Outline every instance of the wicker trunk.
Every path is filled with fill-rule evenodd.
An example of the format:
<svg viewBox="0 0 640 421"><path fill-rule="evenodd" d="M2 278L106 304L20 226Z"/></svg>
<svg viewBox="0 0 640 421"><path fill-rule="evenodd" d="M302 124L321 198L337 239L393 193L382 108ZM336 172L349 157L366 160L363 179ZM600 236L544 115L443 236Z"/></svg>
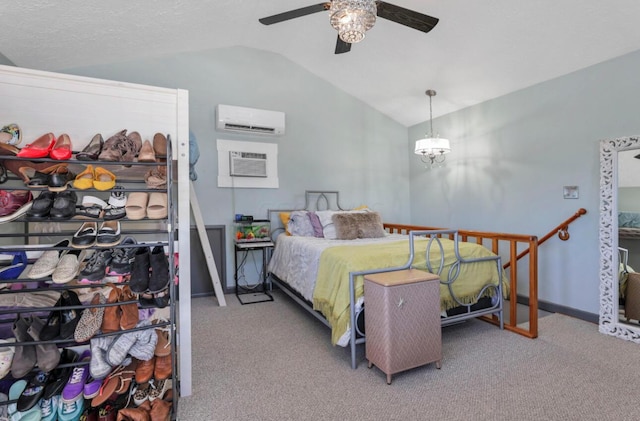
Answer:
<svg viewBox="0 0 640 421"><path fill-rule="evenodd" d="M441 354L440 287L438 276L420 270L411 269L365 276L364 286L366 306L365 317L366 339L366 356L370 366L375 365L387 375L387 383L391 385L391 376L396 373L433 362L440 368Z"/></svg>

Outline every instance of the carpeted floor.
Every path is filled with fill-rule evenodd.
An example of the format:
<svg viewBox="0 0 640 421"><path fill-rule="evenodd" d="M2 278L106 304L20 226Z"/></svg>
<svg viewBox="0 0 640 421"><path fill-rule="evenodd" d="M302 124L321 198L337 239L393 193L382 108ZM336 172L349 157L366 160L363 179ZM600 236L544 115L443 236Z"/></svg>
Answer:
<svg viewBox="0 0 640 421"><path fill-rule="evenodd" d="M233 295L227 298L228 307L218 307L214 299L209 297L193 299L193 395L179 399L179 420L445 420L639 420L640 415L640 349L638 345L598 333L597 325L561 315L552 315L539 319L540 338L531 340L476 320L443 329L443 369L437 370L433 364L395 375L391 385L386 384L385 375L376 368L368 369L364 356L364 346L360 351L360 363L356 370L350 369L349 348L331 347L329 330L287 297L276 293L276 301L242 306Z"/></svg>

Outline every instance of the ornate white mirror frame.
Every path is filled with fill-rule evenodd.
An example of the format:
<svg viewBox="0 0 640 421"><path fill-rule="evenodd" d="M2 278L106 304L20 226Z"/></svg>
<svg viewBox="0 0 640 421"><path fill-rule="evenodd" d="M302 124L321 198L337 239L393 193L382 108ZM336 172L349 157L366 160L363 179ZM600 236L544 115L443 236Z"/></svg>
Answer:
<svg viewBox="0 0 640 421"><path fill-rule="evenodd" d="M619 317L619 287L618 283L619 271L618 236L618 152L633 149L640 149L640 137L625 137L616 139L608 139L600 141L600 233L600 304L599 327L600 332L638 343L640 343L640 329L620 322Z"/></svg>

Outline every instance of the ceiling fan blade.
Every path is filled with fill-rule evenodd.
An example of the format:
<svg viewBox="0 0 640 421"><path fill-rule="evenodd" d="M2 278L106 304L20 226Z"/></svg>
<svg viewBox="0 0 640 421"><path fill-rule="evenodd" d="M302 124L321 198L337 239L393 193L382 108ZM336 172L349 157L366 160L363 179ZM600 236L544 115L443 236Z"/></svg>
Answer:
<svg viewBox="0 0 640 421"><path fill-rule="evenodd" d="M345 42L338 36L335 50L335 54L340 54L349 52L352 44L350 43Z"/></svg>
<svg viewBox="0 0 640 421"><path fill-rule="evenodd" d="M426 33L433 29L440 19L430 16L381 1L377 2L377 3L377 16L412 28Z"/></svg>
<svg viewBox="0 0 640 421"><path fill-rule="evenodd" d="M269 25L292 19L323 11L329 10L330 6L330 2L325 2L317 4L285 12L267 17L259 19L259 22L265 25Z"/></svg>

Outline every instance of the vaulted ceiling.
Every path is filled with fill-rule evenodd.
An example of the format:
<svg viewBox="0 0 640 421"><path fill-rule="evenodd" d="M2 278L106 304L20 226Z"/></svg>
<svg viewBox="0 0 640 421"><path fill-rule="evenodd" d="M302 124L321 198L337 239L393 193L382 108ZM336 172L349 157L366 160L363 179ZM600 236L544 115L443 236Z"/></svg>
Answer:
<svg viewBox="0 0 640 421"><path fill-rule="evenodd" d="M3 0L0 5L0 52L19 67L58 71L75 67L124 61L146 57L240 45L274 52L284 56L406 126L428 120L428 99L424 90L433 89L439 93L433 100L434 116L457 110L640 49L640 3L636 0L548 0L526 1L502 0L392 0L393 4L439 18L441 22L427 34L379 18L362 43L355 44L348 54L335 55L336 31L330 26L328 13L322 12L269 26L258 23L259 18L314 4L313 0L248 1L244 0L151 0L143 1L113 0L101 2L81 0Z"/></svg>

